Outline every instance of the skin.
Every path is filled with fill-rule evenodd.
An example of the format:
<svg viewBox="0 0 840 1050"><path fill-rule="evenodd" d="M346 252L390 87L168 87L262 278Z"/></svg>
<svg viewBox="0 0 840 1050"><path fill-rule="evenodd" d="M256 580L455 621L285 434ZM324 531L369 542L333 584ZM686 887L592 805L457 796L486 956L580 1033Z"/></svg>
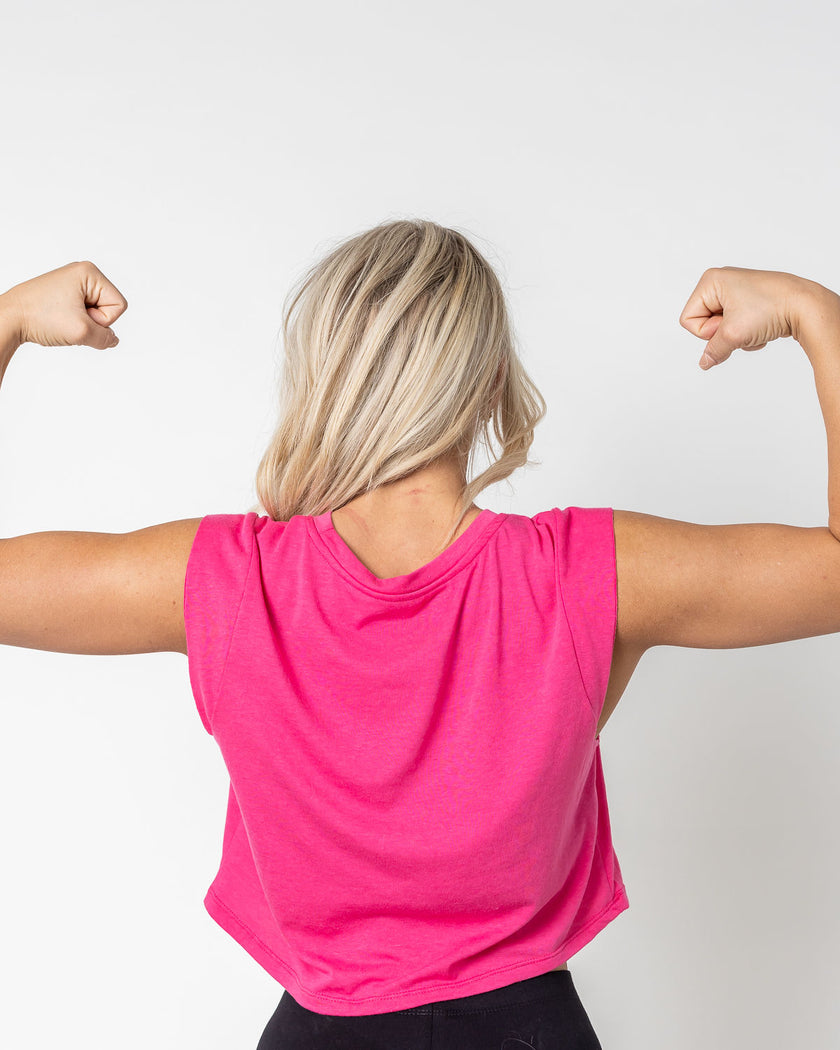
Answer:
<svg viewBox="0 0 840 1050"><path fill-rule="evenodd" d="M381 486L332 511L332 519L335 529L362 563L381 579L405 574L433 559L457 517L457 507L465 477L463 465L455 458L440 460L426 468L416 471L407 478ZM481 508L472 503L452 540L461 535L477 517Z"/></svg>
<svg viewBox="0 0 840 1050"><path fill-rule="evenodd" d="M809 528L763 523L703 525L629 511L614 510L618 593L617 627L610 678L596 733L601 733L645 651L658 645L706 648L740 648L840 632L840 297L822 286L790 274L725 267L705 271L680 316L680 324L703 341L715 368L737 349L758 350L774 339L793 336L810 360L827 434L829 469L829 525ZM0 539L0 644L61 652L109 655L169 651L187 654L182 601L187 559L201 518L176 520L123 534L57 531ZM449 459L362 496L333 512L334 527L356 556L378 577L407 574L433 558L455 517L458 494L464 480L463 463ZM86 345L109 351L117 344L111 327L128 306L123 296L91 262L78 262L35 278L0 295L0 380L19 345L31 341L46 346ZM460 527L459 535L474 521L481 508L473 505Z"/></svg>

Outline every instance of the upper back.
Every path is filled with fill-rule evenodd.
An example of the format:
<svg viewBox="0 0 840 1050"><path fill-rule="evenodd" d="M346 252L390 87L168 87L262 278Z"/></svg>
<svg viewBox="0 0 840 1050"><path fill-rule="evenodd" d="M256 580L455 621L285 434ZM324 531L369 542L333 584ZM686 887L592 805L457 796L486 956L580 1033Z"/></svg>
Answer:
<svg viewBox="0 0 840 1050"><path fill-rule="evenodd" d="M210 640L217 644L192 653L200 706L210 718L224 667L246 657L250 667L272 662L281 642L289 644L306 673L317 639L343 641L320 672L339 678L351 669L364 680L377 683L384 668L367 659L371 650L389 649L389 665L425 666L437 650L448 668L476 667L479 659L531 686L536 679L540 689L568 690L576 675L591 720L597 720L606 692L617 622L616 556L610 508L549 509L532 517L482 510L452 544L432 560L398 576L379 577L361 561L335 529L330 512L315 517L299 515L284 523L255 515L210 515L202 520L191 551L185 582L186 614L197 645ZM251 643L254 631L283 631L283 639L272 637L261 655ZM393 650L394 624L399 626L399 647ZM294 628L303 631L299 639L289 636Z"/></svg>
<svg viewBox="0 0 840 1050"><path fill-rule="evenodd" d="M431 996L445 974L459 973L467 984L516 959L565 962L575 938L594 936L609 907L621 907L622 885L610 838L596 727L608 680L616 620L616 574L611 512L608 508L555 508L530 517L482 510L462 534L434 560L398 577L380 579L362 564L336 532L329 513L277 522L254 515L214 515L202 520L188 566L184 602L190 673L199 713L224 755L233 790L229 820L249 834L231 834L216 891L245 912L246 926L271 941L272 913L297 932L297 954L287 947L285 961L301 977L298 989L314 1010L341 1001L349 1011L362 1005L348 987L374 997ZM373 967L364 955L368 936L393 947ZM411 886L425 887L410 909L392 909Z"/></svg>

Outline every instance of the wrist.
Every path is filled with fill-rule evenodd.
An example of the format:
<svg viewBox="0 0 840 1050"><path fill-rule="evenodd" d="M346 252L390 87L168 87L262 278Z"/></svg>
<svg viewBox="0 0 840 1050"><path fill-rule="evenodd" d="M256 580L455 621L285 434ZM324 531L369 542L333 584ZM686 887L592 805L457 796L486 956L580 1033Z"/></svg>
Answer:
<svg viewBox="0 0 840 1050"><path fill-rule="evenodd" d="M815 282L801 278L789 302L788 312L791 334L807 353L812 349L824 344L827 338L836 344L840 343L840 296L826 287Z"/></svg>

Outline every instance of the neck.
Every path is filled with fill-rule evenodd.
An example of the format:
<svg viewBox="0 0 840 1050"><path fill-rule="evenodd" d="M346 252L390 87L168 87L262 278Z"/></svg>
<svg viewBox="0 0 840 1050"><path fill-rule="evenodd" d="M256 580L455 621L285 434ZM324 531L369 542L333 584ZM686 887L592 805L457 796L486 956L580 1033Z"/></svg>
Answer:
<svg viewBox="0 0 840 1050"><path fill-rule="evenodd" d="M351 527L360 533L373 537L393 531L427 538L432 544L452 528L459 516L461 492L465 482L465 475L459 461L449 460L435 463L395 482L379 486L333 511L333 522ZM464 520L471 520L479 509L472 503Z"/></svg>

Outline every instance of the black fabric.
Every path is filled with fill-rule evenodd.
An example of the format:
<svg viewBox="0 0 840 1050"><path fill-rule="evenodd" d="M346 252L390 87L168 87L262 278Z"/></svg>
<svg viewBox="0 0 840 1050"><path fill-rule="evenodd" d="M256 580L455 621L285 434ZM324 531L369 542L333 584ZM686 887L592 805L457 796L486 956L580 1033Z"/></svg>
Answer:
<svg viewBox="0 0 840 1050"><path fill-rule="evenodd" d="M392 1012L353 1017L335 1016L313 1012L302 1006L285 990L258 1043L257 1050L603 1050L576 990L569 970L557 970L483 993Z"/></svg>

